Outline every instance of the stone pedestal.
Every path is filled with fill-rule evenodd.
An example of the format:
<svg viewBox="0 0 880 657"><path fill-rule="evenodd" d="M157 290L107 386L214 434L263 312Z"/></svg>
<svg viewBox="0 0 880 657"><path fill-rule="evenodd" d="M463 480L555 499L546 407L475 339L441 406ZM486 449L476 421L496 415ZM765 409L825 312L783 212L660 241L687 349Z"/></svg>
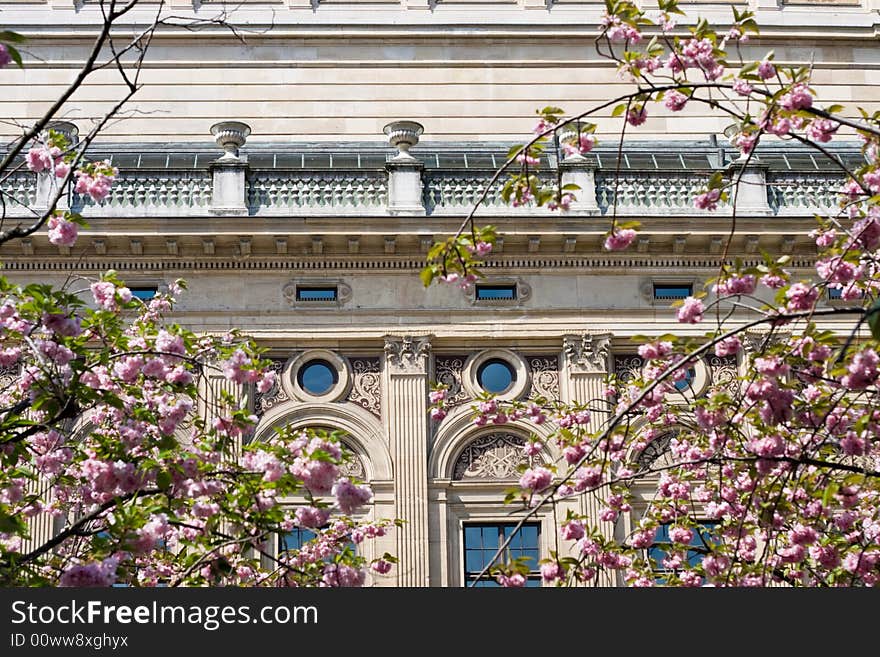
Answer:
<svg viewBox="0 0 880 657"><path fill-rule="evenodd" d="M767 167L753 155L747 165L742 161L735 161L728 165L727 172L733 182L739 181L737 186L729 190L731 205L736 198L736 214L761 215L771 215L772 211L769 205L767 190Z"/></svg>
<svg viewBox="0 0 880 657"><path fill-rule="evenodd" d="M573 192L577 200L571 204L569 212L582 214L597 215L601 213L597 202L595 178L596 165L580 155L573 155L561 161L559 165L562 185L575 184L580 188Z"/></svg>
<svg viewBox="0 0 880 657"><path fill-rule="evenodd" d="M396 530L400 586L429 586L429 557L427 467L428 422L427 418L430 341L428 336L385 336L385 386L388 402L383 412L393 458L394 480L395 517L405 521L402 527Z"/></svg>

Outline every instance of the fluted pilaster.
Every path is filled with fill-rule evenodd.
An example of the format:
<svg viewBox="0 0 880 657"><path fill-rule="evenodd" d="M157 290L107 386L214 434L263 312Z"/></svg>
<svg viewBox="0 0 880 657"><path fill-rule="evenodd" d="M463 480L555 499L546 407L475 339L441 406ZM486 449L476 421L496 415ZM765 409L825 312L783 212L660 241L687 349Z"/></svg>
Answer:
<svg viewBox="0 0 880 657"><path fill-rule="evenodd" d="M394 462L395 474L394 490L396 517L406 522L397 531L397 556L400 560L398 584L402 586L427 586L429 581L429 539L428 532L427 449L428 433L427 412L428 374L431 342L427 336L385 336L385 381L388 402L385 408L386 425Z"/></svg>
<svg viewBox="0 0 880 657"><path fill-rule="evenodd" d="M601 408L607 378L611 365L611 333L601 333L585 332L579 335L563 335L563 354L564 372L562 389L564 400L570 403L589 403L599 399L599 403L590 403L592 408ZM587 516L591 525L595 524L608 540L614 537L614 523L604 522L598 520L602 507L599 495L591 493L580 496L582 513ZM598 431L608 418L606 414L593 411L590 426L591 431ZM598 586L614 586L615 582L610 574L602 573L598 582Z"/></svg>

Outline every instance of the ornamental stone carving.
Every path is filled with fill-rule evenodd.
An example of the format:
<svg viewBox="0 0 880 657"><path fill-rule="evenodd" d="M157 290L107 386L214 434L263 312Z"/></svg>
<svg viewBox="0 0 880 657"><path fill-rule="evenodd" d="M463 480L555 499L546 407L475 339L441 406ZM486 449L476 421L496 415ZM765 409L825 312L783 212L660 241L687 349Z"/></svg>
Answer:
<svg viewBox="0 0 880 657"><path fill-rule="evenodd" d="M748 330L741 334L742 344L747 355L761 355L767 348L787 341L790 337L790 331L776 329L772 331Z"/></svg>
<svg viewBox="0 0 880 657"><path fill-rule="evenodd" d="M605 373L608 368L610 353L611 333L598 333L586 332L581 335L564 335L563 350L572 373Z"/></svg>
<svg viewBox="0 0 880 657"><path fill-rule="evenodd" d="M377 416L381 416L381 394L380 361L379 357L354 357L349 359L351 365L353 382L349 396L349 400L357 404Z"/></svg>
<svg viewBox="0 0 880 657"><path fill-rule="evenodd" d="M476 438L467 445L456 461L452 478L456 480L485 479L514 479L520 476L518 468L522 464L532 465L534 458L527 457L524 453L525 438L505 432L496 432Z"/></svg>
<svg viewBox="0 0 880 657"><path fill-rule="evenodd" d="M642 369L644 365L644 361L640 356L631 354L627 355L614 355L614 372L619 383L624 384L641 377Z"/></svg>
<svg viewBox="0 0 880 657"><path fill-rule="evenodd" d="M426 336L405 336L401 337L393 336L385 336L385 346L384 350L390 374L413 374L424 373L427 369L427 361L431 350L430 339Z"/></svg>
<svg viewBox="0 0 880 657"><path fill-rule="evenodd" d="M712 355L707 360L712 382L713 385L724 389L732 395L738 393L739 387L737 358L735 355L722 357Z"/></svg>
<svg viewBox="0 0 880 657"><path fill-rule="evenodd" d="M679 432L678 430L671 430L660 435L649 442L636 459L636 463L640 471L651 470L656 470L673 464L674 460L670 450L670 446L671 440L677 436Z"/></svg>
<svg viewBox="0 0 880 657"><path fill-rule="evenodd" d="M462 374L467 357L462 355L444 355L435 357L435 379L438 384L446 386L447 390L446 400L446 404L450 407L464 403L468 400L468 396L462 385Z"/></svg>
<svg viewBox="0 0 880 657"><path fill-rule="evenodd" d="M348 444L343 441L341 445L343 454L348 458L340 465L339 470L343 475L353 479L366 480L366 469L361 459Z"/></svg>
<svg viewBox="0 0 880 657"><path fill-rule="evenodd" d="M255 392L255 412L258 417L262 415L271 408L290 399L282 386L282 374L286 360L280 359L273 359L269 369L274 372L274 381L272 387L264 393Z"/></svg>
<svg viewBox="0 0 880 657"><path fill-rule="evenodd" d="M527 360L531 374L531 389L530 398L542 397L551 401L560 400L559 385L558 358L554 355L549 356L536 356L528 357Z"/></svg>

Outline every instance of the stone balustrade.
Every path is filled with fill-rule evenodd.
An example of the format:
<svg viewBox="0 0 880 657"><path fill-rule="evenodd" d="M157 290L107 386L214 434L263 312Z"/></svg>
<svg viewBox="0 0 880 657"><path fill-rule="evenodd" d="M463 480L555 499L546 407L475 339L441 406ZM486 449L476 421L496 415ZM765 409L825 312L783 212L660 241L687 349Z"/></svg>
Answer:
<svg viewBox="0 0 880 657"><path fill-rule="evenodd" d="M241 215L246 216L374 216L405 215L460 216L470 211L489 185L495 172L484 166L478 168L458 167L439 167L440 160L426 153L425 160L438 166L429 167L408 149L418 144L423 126L407 120L391 123L384 130L399 153L388 155L384 168L381 164L382 152L372 147L371 166L360 167L360 157L352 167L328 168L301 166L266 166L266 157L256 158L252 167L243 148L251 129L246 124L232 121L217 123L211 130L225 154L215 160L210 153L198 155L189 168L126 168L123 149L119 174L109 196L99 203L72 192L58 202L88 217ZM707 216L708 212L694 208L694 198L705 189L711 169L647 170L628 168L619 170L579 156L546 163L541 170L550 182L559 174L564 183L576 183L581 189L569 215L596 215L614 213L623 216ZM739 163L728 164L728 174L741 181L737 201L738 212L744 215L810 216L815 213L833 213L844 178L835 171L782 171L756 160L737 176ZM0 181L6 216L23 217L46 205L53 183L45 174L35 175L21 168ZM487 189L480 215L544 215L547 211L532 206L510 207L500 196L507 177L506 173ZM722 201L716 213L731 213L730 201Z"/></svg>
<svg viewBox="0 0 880 657"><path fill-rule="evenodd" d="M285 214L307 212L311 214L327 213L384 214L387 204L387 177L384 172L342 171L326 172L254 171L247 179L247 206L250 214Z"/></svg>

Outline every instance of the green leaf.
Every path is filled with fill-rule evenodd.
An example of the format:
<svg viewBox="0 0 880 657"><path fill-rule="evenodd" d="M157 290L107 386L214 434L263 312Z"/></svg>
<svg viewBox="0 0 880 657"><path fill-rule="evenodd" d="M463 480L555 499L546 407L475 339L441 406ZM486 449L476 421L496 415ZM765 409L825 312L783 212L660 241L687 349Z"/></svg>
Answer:
<svg viewBox="0 0 880 657"><path fill-rule="evenodd" d="M156 477L156 481L157 485L160 490L165 490L169 489L172 483L172 477L170 473L166 470L161 470Z"/></svg>
<svg viewBox="0 0 880 657"><path fill-rule="evenodd" d="M433 281L436 275L435 268L430 266L422 269L420 273L420 278L422 282L425 287L429 287Z"/></svg>
<svg viewBox="0 0 880 657"><path fill-rule="evenodd" d="M868 311L868 322L872 336L876 340L880 340L880 299L877 299Z"/></svg>
<svg viewBox="0 0 880 657"><path fill-rule="evenodd" d="M617 117L622 115L625 113L627 106L626 104L619 104L612 110L611 117Z"/></svg>
<svg viewBox="0 0 880 657"><path fill-rule="evenodd" d="M7 30L3 30L5 31L0 31L0 41L7 43L23 43L27 40L25 37L15 32Z"/></svg>

